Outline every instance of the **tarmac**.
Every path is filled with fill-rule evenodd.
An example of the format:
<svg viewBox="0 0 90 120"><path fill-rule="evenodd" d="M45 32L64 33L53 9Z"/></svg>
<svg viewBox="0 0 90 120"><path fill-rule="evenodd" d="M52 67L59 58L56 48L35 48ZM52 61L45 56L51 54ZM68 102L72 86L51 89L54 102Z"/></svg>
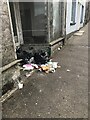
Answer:
<svg viewBox="0 0 90 120"><path fill-rule="evenodd" d="M52 59L57 62L62 67L57 69L55 73L48 73L48 74L41 72L36 72L30 77L26 79L23 89L19 90L12 94L10 98L3 103L2 108L2 113L3 118L88 118L88 47L88 25L84 26L86 27L80 29L84 31L83 35L79 36L74 35L68 39L68 40L65 46L59 51L55 52Z"/></svg>

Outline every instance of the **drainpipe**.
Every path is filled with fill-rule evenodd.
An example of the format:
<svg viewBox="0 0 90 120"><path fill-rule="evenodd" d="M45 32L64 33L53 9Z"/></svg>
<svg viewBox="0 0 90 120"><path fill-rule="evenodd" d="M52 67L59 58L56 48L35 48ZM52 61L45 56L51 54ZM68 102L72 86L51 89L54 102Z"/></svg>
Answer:
<svg viewBox="0 0 90 120"><path fill-rule="evenodd" d="M63 31L62 32L64 33L62 33L65 39L64 42L64 45L66 40L67 40L66 31L66 20L67 8L67 2L68 1L64 0L63 5L63 9L64 13L63 14Z"/></svg>
<svg viewBox="0 0 90 120"><path fill-rule="evenodd" d="M47 0L47 27L48 35L47 39L48 43L49 44L50 44L50 3L49 2L51 1ZM48 52L49 56L51 56L51 46L49 45L49 49Z"/></svg>

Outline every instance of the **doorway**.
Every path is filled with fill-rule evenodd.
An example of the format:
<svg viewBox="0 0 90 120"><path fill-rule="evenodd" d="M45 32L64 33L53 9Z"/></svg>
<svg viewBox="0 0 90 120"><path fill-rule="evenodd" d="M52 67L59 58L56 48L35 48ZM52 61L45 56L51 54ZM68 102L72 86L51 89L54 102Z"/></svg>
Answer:
<svg viewBox="0 0 90 120"><path fill-rule="evenodd" d="M46 24L47 18L45 15L45 3L43 2L20 2L19 5L20 9L20 13L22 26L22 30L23 34L24 44L40 44L45 43L47 42L46 37L46 30L47 32L46 28Z"/></svg>

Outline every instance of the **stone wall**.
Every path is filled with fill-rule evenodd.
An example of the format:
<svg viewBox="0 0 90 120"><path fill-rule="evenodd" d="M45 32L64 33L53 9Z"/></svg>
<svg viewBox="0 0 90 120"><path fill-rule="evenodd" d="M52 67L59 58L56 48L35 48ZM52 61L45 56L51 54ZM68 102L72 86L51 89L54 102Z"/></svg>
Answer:
<svg viewBox="0 0 90 120"><path fill-rule="evenodd" d="M4 0L4 2L2 4L2 16L1 14L2 20L2 27L1 25L2 29L2 66L3 66L10 63L11 62L15 60L15 54L13 42L11 32L10 20L9 16L8 7L6 0ZM1 3L2 0L0 0Z"/></svg>
<svg viewBox="0 0 90 120"><path fill-rule="evenodd" d="M7 0L0 0L0 19L1 17L0 22L0 29L1 27L0 31L1 29L0 36L0 56L2 60L0 60L2 67L3 67L8 64L14 61L15 59L15 53L13 40L11 32L11 26L9 13ZM9 81L12 82L12 77L14 74L16 70L17 72L17 68L15 66L17 65L15 65L3 72L2 71L2 76L0 76L1 77L0 81L1 79L3 80L1 81L0 82L0 89L2 89L4 85L8 83Z"/></svg>
<svg viewBox="0 0 90 120"><path fill-rule="evenodd" d="M90 1L88 2L86 2L86 6L85 15L85 24L89 22L90 20Z"/></svg>

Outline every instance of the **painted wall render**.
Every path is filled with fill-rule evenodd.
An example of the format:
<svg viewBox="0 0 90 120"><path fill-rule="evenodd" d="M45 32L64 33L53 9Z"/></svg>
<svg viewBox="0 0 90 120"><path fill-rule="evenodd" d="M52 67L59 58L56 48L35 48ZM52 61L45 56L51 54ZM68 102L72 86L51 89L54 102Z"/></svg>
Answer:
<svg viewBox="0 0 90 120"><path fill-rule="evenodd" d="M77 24L73 25L70 25L71 21L72 5L72 0L68 0L70 1L67 1L67 9L66 13L67 11L66 16L66 34L69 34L80 29L82 26L83 28L83 26L85 15L85 0L76 0L76 10L75 23ZM82 4L84 6L83 17L83 22L81 23L80 23L82 8Z"/></svg>

